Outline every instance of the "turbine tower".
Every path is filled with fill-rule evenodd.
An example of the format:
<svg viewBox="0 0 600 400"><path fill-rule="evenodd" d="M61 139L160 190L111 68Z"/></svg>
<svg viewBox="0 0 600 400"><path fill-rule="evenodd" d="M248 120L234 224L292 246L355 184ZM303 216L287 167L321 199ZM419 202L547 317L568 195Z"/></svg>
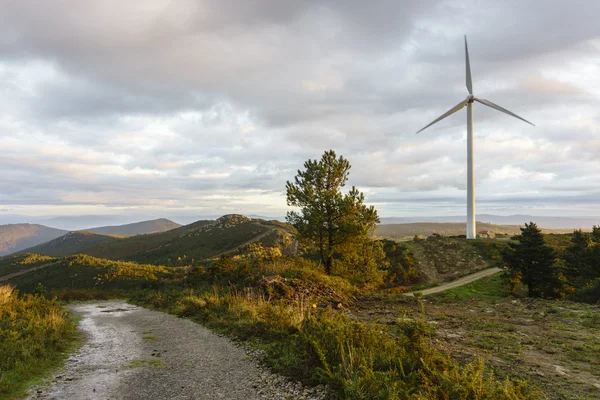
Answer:
<svg viewBox="0 0 600 400"><path fill-rule="evenodd" d="M464 40L465 44L466 80L466 86L469 93L465 100L462 101L458 104L426 126L418 131L417 134L432 125L455 113L467 105L467 158L468 162L467 171L467 239L476 239L475 200L474 190L473 141L473 102L475 101L521 120L535 127L535 125L506 109L488 100L476 97L473 94L467 39L465 34Z"/></svg>

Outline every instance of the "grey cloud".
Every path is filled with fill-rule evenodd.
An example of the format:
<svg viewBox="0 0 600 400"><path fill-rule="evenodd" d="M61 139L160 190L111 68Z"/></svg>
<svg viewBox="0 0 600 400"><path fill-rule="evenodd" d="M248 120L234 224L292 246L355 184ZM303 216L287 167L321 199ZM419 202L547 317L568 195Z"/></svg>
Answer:
<svg viewBox="0 0 600 400"><path fill-rule="evenodd" d="M9 118L0 118L1 140L25 142L41 136L55 140L63 154L5 152L0 161L14 171L0 174L2 201L15 204L104 204L108 206L183 207L188 202L216 209L254 207L238 205L252 189L280 199L285 184L307 158L317 158L329 147L348 158L353 166L350 183L374 190L384 188L395 193L386 202L376 193L372 199L388 210L419 210L431 200L436 207L463 207L460 193L465 187L465 112L457 114L416 137L415 132L465 96L462 33L469 34L476 91L538 124L535 129L483 107L476 106L477 181L483 207L509 207L517 202L549 204L556 193L579 192L568 201L578 202L599 183L596 134L598 85L575 82L567 75L558 80L544 73L571 69L568 59L589 64L594 55L589 42L598 37L595 18L599 6L586 1L558 4L537 0L529 2L364 1L235 1L201 2L194 1L96 2L7 0L0 9L0 89L10 94L1 104ZM48 73L23 88L19 68L37 63ZM494 182L492 172L506 166L521 169L526 175ZM529 197L508 196L498 203L492 199L495 194L525 192L529 189L540 193ZM563 113L568 105L570 115L578 113L590 120L585 127ZM551 182L527 178L545 173L554 175ZM213 192L224 193L224 200L210 200ZM417 193L425 197L411 205Z"/></svg>

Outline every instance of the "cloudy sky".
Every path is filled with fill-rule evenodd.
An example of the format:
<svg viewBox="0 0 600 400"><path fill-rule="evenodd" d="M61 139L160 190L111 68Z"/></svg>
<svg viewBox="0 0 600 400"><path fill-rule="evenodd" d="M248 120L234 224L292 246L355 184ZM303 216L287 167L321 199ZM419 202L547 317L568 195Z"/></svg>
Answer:
<svg viewBox="0 0 600 400"><path fill-rule="evenodd" d="M466 97L463 34L468 35L475 94L502 105L536 124L536 128L476 103L475 110L476 197L479 214L600 215L600 3L588 0L572 1L521 0L509 1L400 1L324 0L320 1L70 0L0 0L0 214L45 215L117 214L158 215L216 215L234 212L275 216L286 213L285 182L292 179L304 161L332 148L352 163L350 183L361 188L383 216L462 215L466 208L466 111L462 111L416 136L416 131Z"/></svg>

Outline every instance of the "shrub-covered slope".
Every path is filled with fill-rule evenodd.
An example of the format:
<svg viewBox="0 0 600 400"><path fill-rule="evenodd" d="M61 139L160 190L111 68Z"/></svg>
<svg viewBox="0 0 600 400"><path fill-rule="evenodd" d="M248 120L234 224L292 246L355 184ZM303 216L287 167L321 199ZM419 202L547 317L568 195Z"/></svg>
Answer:
<svg viewBox="0 0 600 400"><path fill-rule="evenodd" d="M273 241L271 232L286 230L282 227L264 220L252 219L236 214L224 216L214 221L200 221L165 232L154 234L142 235L121 239L117 241L103 244L86 249L85 253L97 257L113 259L122 259L147 263L174 264L180 257L196 261L217 256L226 253L232 253L238 248L253 241L268 240Z"/></svg>
<svg viewBox="0 0 600 400"><path fill-rule="evenodd" d="M52 256L61 256L83 252L92 246L114 242L118 240L118 238L112 236L94 233L87 231L76 231L74 232L70 232L60 237L50 241L24 250L23 252L40 254Z"/></svg>

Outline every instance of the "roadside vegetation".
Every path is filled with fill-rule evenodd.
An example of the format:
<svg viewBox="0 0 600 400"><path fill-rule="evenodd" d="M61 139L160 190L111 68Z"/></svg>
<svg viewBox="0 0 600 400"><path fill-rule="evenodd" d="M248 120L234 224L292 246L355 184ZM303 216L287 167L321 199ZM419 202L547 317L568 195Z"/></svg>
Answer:
<svg viewBox="0 0 600 400"><path fill-rule="evenodd" d="M53 301L47 299L41 295L24 294L20 295L11 285L0 286L0 355L0 398L15 398L22 395L28 383L32 380L40 377L62 362L65 352L74 346L77 340L75 325L69 314Z"/></svg>
<svg viewBox="0 0 600 400"><path fill-rule="evenodd" d="M232 335L243 340L251 340L265 353L265 361L273 370L311 384L326 383L332 390L332 397L351 399L428 399L436 398L513 399L535 398L535 393L521 380L498 381L489 373L480 359L462 366L431 344L433 330L422 320L400 320L393 327L384 329L378 324L359 322L351 319L330 304L323 308L318 305L330 299L303 297L298 293L289 296L267 290L262 293L207 286L190 290L172 289L155 292L140 292L132 298L134 302L196 320L218 331Z"/></svg>

